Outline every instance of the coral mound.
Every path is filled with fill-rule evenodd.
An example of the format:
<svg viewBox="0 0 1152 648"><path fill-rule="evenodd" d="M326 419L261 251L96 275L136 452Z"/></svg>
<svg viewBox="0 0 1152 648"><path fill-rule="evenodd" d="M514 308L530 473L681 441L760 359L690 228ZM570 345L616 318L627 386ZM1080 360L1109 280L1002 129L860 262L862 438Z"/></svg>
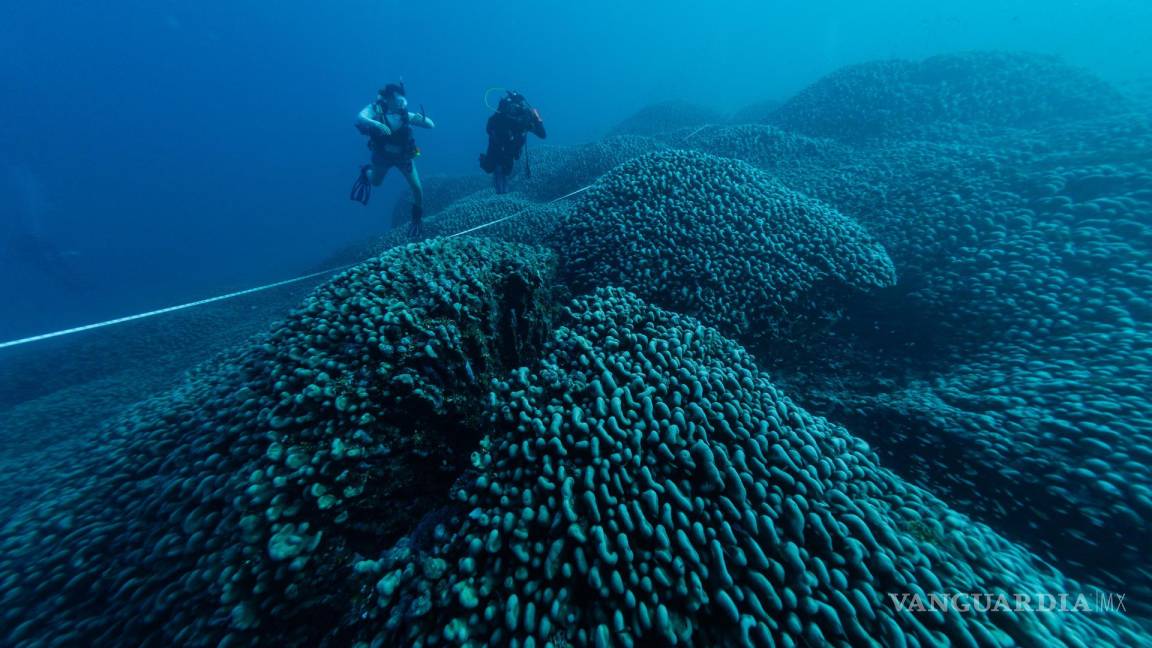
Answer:
<svg viewBox="0 0 1152 648"><path fill-rule="evenodd" d="M694 152L670 151L650 154L621 165L605 176L557 232L567 272L578 287L621 286L656 304L691 315L732 335L751 338L770 337L784 324L790 309L806 309L820 301L821 294L838 289L866 290L894 284L895 274L887 252L854 221L817 201L787 189L747 163Z"/></svg>
<svg viewBox="0 0 1152 648"><path fill-rule="evenodd" d="M857 154L847 146L830 139L811 138L764 124L739 124L716 127L702 130L690 140L692 148L714 155L742 160L760 169L774 174L784 170L803 168L808 169L817 165L837 167L852 159ZM791 182L802 182L804 178L794 177L783 183L795 189Z"/></svg>
<svg viewBox="0 0 1152 648"><path fill-rule="evenodd" d="M605 138L597 142L571 147L548 146L534 147L531 153L532 175L517 181L525 193L537 200L550 200L593 183L602 175L621 163L644 154L665 148L664 144L653 138L633 135L619 135Z"/></svg>
<svg viewBox="0 0 1152 648"><path fill-rule="evenodd" d="M1033 54L996 52L974 52L936 56L920 62L897 60L873 62L844 67L814 83L768 117L773 124L810 135L862 140L875 138L925 136L934 125L955 124L1007 127L1031 127L1053 122L1094 117L1120 111L1127 102L1117 90L1085 70L1067 64L1057 57Z"/></svg>
<svg viewBox="0 0 1152 648"><path fill-rule="evenodd" d="M0 574L7 583L23 583L0 592L7 623L0 633L4 646L49 639L61 645L216 645L226 638L238 645L317 645L320 636L339 636L339 622L354 611L362 584L352 567L357 553L376 552L410 530L429 510L440 505L480 438L477 413L482 411L488 380L530 360L547 332L551 255L532 248L478 239L400 247L342 274L318 291L263 342L201 370L181 389L135 409L72 458L58 477L47 471L40 495L7 520L0 548Z"/></svg>
<svg viewBox="0 0 1152 648"><path fill-rule="evenodd" d="M1147 639L1117 615L1024 616L975 610L917 614L897 610L890 593L924 597L933 592L1067 592L1077 588L1021 551L878 466L866 445L824 419L812 416L779 393L742 348L692 319L655 308L620 289L602 289L575 302L535 372L524 368L498 384L492 402L494 429L475 460L477 469L455 494L462 511L364 567L380 573L375 592L384 626L380 634L359 637L376 645L632 646L637 645L929 645L1008 646L1020 642L1129 642Z"/></svg>
<svg viewBox="0 0 1152 648"><path fill-rule="evenodd" d="M645 107L613 128L610 135L636 135L657 136L668 135L678 130L697 127L710 123L721 123L726 121L725 117L715 110L680 100L668 100Z"/></svg>

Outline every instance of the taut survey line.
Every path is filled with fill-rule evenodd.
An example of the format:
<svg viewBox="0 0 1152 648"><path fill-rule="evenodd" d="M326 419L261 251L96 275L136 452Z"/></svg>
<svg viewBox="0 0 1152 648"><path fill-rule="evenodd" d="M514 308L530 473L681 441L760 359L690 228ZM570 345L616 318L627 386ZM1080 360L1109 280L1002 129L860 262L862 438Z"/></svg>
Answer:
<svg viewBox="0 0 1152 648"><path fill-rule="evenodd" d="M173 306L105 321L23 338L0 343L0 349L18 346L47 339L73 334L196 307L290 284L347 269L369 259L365 259L356 262L276 282ZM449 239L483 229L518 216L532 207L526 207L510 215L445 237ZM592 184L548 201L543 204L551 204L589 190Z"/></svg>

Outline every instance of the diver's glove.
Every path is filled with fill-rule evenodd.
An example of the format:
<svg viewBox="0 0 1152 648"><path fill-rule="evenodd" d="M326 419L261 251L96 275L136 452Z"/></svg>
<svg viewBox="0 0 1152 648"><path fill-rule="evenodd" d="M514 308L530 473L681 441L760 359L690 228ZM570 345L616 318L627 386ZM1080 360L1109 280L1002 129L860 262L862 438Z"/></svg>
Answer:
<svg viewBox="0 0 1152 648"><path fill-rule="evenodd" d="M411 220L409 225L408 234L409 238L417 238L422 236L422 221L423 211L422 206L413 204Z"/></svg>

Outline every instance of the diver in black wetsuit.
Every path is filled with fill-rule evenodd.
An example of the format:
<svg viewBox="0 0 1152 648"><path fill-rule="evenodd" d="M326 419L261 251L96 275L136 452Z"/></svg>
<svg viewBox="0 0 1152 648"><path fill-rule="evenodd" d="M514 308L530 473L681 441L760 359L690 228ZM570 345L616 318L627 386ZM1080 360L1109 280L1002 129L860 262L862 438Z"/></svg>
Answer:
<svg viewBox="0 0 1152 648"><path fill-rule="evenodd" d="M508 177L512 171L514 162L519 159L526 143L526 134L530 132L542 139L547 138L543 122L537 110L533 108L521 94L509 90L506 97L502 98L496 111L488 120L486 129L489 137L487 152L480 156L480 166L485 172L493 174L493 184L497 193L502 194L507 192Z"/></svg>

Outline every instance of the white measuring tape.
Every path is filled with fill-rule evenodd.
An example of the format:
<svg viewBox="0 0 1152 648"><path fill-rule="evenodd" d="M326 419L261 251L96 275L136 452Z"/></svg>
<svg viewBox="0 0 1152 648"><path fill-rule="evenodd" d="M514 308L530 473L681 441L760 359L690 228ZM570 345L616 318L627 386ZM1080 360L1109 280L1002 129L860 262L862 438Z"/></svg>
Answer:
<svg viewBox="0 0 1152 648"><path fill-rule="evenodd" d="M464 235L508 220L517 216L531 208L530 206L510 215L445 237L449 239ZM557 202L586 191L593 186L589 185L582 188L551 200L547 201L545 205Z"/></svg>
<svg viewBox="0 0 1152 648"><path fill-rule="evenodd" d="M7 348L109 326L182 310L259 292L347 269L367 260L367 259L281 281L178 305L110 320L0 343L0 349ZM449 239L464 235L509 220L532 208L527 207L510 215L445 237ZM590 185L543 203L548 204L555 203L588 190L593 185Z"/></svg>
<svg viewBox="0 0 1152 648"><path fill-rule="evenodd" d="M181 310L257 292L301 281L350 267L356 264L349 264L343 266L313 273L291 279L187 303L101 322L1 343L0 348L16 346L42 340L76 333Z"/></svg>
<svg viewBox="0 0 1152 648"><path fill-rule="evenodd" d="M711 124L704 124L690 133L690 134L684 137L681 141L686 141L705 129L713 125Z"/></svg>

